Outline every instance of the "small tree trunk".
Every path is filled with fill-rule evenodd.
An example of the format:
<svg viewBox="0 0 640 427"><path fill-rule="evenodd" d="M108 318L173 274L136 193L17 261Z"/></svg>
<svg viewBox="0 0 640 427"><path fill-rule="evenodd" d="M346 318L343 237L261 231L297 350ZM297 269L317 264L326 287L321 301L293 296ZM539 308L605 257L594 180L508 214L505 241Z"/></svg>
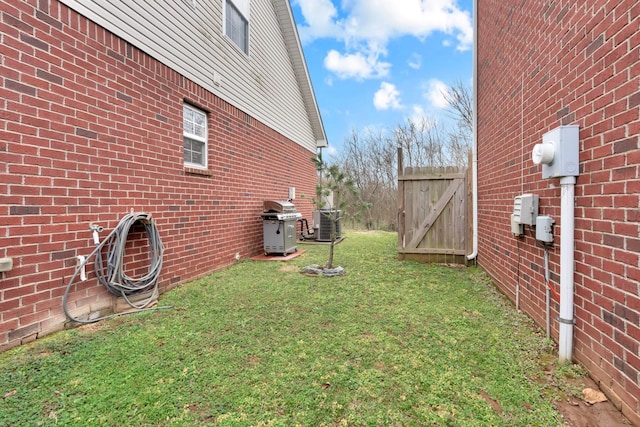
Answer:
<svg viewBox="0 0 640 427"><path fill-rule="evenodd" d="M327 269L331 269L333 268L334 248L335 241L336 240L332 239L330 244L329 255L328 261L325 267Z"/></svg>
<svg viewBox="0 0 640 427"><path fill-rule="evenodd" d="M329 256L328 261L325 267L326 269L330 269L333 268L334 248L336 237L336 222L337 222L336 218L331 218L330 246L329 251Z"/></svg>

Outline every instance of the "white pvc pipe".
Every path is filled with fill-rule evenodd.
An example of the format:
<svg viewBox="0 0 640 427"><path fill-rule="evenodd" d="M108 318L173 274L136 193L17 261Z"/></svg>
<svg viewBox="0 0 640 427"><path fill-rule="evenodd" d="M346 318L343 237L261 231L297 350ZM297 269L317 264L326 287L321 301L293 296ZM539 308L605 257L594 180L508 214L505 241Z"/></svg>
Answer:
<svg viewBox="0 0 640 427"><path fill-rule="evenodd" d="M560 274L559 353L559 362L572 361L573 345L574 303L574 195L574 187L577 179L574 176L560 177L561 193L561 211Z"/></svg>
<svg viewBox="0 0 640 427"><path fill-rule="evenodd" d="M86 264L86 257L81 255L77 255L79 256L76 256L76 262L77 266L80 270L80 280L82 281L86 281L87 279L85 266Z"/></svg>
<svg viewBox="0 0 640 427"><path fill-rule="evenodd" d="M473 49L472 72L472 87L473 109L472 154L472 216L473 250L471 254L467 255L467 260L471 261L477 257L478 253L478 187L477 142L478 138L477 125L477 118L478 104L477 100L478 86L477 71L478 41L478 21L477 16L478 4L478 0L473 0Z"/></svg>

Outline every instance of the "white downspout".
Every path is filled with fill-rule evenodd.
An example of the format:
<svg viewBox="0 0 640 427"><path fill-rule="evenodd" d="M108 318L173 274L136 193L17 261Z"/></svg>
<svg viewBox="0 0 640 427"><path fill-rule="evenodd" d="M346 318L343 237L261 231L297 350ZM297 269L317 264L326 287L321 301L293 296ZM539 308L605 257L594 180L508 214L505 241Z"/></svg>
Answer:
<svg viewBox="0 0 640 427"><path fill-rule="evenodd" d="M560 178L561 192L561 221L560 264L560 302L559 325L559 362L567 361L571 363L573 350L574 300L574 189L576 181L576 176L566 176Z"/></svg>
<svg viewBox="0 0 640 427"><path fill-rule="evenodd" d="M477 123L477 119L478 103L477 98L478 86L477 71L478 41L478 0L473 0L473 48L472 71L473 124L472 137L472 214L473 252L466 257L468 261L474 260L478 254L478 194L478 177L477 142L478 138Z"/></svg>

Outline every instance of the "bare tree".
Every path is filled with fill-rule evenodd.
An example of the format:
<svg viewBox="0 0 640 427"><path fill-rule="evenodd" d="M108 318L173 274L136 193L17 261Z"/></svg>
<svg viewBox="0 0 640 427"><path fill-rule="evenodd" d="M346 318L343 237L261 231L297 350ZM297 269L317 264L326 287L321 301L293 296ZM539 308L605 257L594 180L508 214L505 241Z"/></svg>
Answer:
<svg viewBox="0 0 640 427"><path fill-rule="evenodd" d="M448 90L443 94L445 99L449 105L449 110L452 115L457 121L459 130L470 135L473 130L473 102L471 88L460 81L456 81L454 85L448 88Z"/></svg>
<svg viewBox="0 0 640 427"><path fill-rule="evenodd" d="M402 148L408 166L445 166L449 161L445 144L446 139L442 129L438 122L426 117L419 120L406 120L394 129L394 134L396 141L396 146Z"/></svg>
<svg viewBox="0 0 640 427"><path fill-rule="evenodd" d="M471 145L473 124L472 98L470 88L458 81L443 94L448 102L450 116L456 121L451 126L427 116L417 120L406 120L391 130L376 129L353 130L344 142L342 156L336 162L358 189L357 196L349 194L349 205L363 209L359 220L367 229L376 228L396 230L397 163L397 147L403 148L405 166L425 167L462 166L467 165L468 153ZM352 214L351 218L357 217Z"/></svg>
<svg viewBox="0 0 640 427"><path fill-rule="evenodd" d="M363 209L361 222L367 229L380 228L387 228L390 222L382 219L390 217L385 211L389 209L389 203L381 203L382 200L389 200L396 192L395 155L395 150L391 150L393 143L385 133L379 130L373 130L369 129L360 134L354 130L345 141L344 145L345 155L342 159L343 170L352 177L357 187L359 200L351 205Z"/></svg>

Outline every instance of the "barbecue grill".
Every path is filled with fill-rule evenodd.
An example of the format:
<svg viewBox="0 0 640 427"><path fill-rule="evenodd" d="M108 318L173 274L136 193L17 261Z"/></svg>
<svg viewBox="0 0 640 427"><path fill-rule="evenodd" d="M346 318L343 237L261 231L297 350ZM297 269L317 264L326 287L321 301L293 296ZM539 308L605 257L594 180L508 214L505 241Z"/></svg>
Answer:
<svg viewBox="0 0 640 427"><path fill-rule="evenodd" d="M293 252L297 251L297 220L302 217L302 214L296 211L294 205L289 201L282 201L271 200L263 202L263 212L261 215L263 222L264 254L267 255L273 253L283 254L285 256Z"/></svg>

